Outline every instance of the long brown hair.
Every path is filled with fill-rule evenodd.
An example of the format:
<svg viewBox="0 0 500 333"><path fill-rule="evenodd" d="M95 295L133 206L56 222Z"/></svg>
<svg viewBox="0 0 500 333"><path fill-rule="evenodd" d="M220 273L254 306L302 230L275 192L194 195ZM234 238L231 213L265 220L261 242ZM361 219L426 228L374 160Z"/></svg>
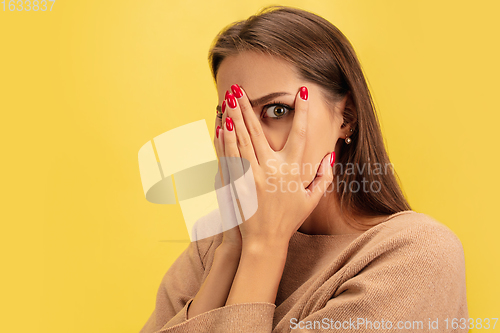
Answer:
<svg viewBox="0 0 500 333"><path fill-rule="evenodd" d="M350 136L352 143L343 145L341 153L337 156L335 173L341 211L347 208L347 212L362 215L374 216L387 215L411 209L400 187L386 151L374 105L360 64L352 46L342 32L326 19L307 11L287 6L268 6L245 20L235 22L224 28L216 37L210 49L208 58L211 71L215 82L221 62L228 56L235 55L243 51L255 51L279 57L293 64L297 69L301 79L315 83L323 88L325 100L329 105L341 99L350 92L355 109L351 110L347 108L344 112L344 125L348 124L353 131ZM368 181L371 187L369 191L353 191L352 184L360 184ZM349 223L355 228L364 229L371 226ZM378 166L385 170L381 173L369 169ZM373 184L378 184L375 191ZM390 172L386 172L389 164Z"/></svg>

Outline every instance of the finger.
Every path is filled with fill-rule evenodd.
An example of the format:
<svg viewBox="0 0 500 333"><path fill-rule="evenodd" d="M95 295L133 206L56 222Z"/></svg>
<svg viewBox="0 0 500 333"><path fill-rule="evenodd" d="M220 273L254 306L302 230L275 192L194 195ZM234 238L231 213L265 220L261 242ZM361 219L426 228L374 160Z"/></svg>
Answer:
<svg viewBox="0 0 500 333"><path fill-rule="evenodd" d="M224 158L226 161L228 167L229 173L230 182L232 183L236 180L243 176L243 169L240 152L239 152L237 144L237 140L233 120L228 115L228 108L226 108L226 111L223 116L224 132Z"/></svg>
<svg viewBox="0 0 500 333"><path fill-rule="evenodd" d="M301 163L305 146L309 105L308 101L308 89L304 86L299 89L295 99L295 112L292 127L286 143L283 150L289 159L290 163Z"/></svg>
<svg viewBox="0 0 500 333"><path fill-rule="evenodd" d="M240 107L235 95L228 91L226 93L227 109L226 107L227 116L233 120L234 127L236 134L238 149L242 157L241 161L243 170L246 172L250 168L255 169L258 165L257 157L253 148L252 141L246 127ZM237 89L233 89L238 85L234 85L230 87L241 97L241 91Z"/></svg>
<svg viewBox="0 0 500 333"><path fill-rule="evenodd" d="M230 182L230 176L228 167L227 163L227 159L225 155L224 148L224 131L221 127L219 131L219 135L218 139L216 136L216 143L215 145L218 158L219 170L219 174L221 185L222 186L228 185Z"/></svg>
<svg viewBox="0 0 500 333"><path fill-rule="evenodd" d="M224 232L238 225L238 221L234 207L234 200L231 189L231 185L230 184L223 186L219 186L216 191L218 206L221 218L222 227L222 231Z"/></svg>
<svg viewBox="0 0 500 333"><path fill-rule="evenodd" d="M307 187L306 191L310 198L313 205L317 204L322 196L333 181L333 172L332 167L335 160L335 152L325 155L321 163L321 165L315 178L311 184Z"/></svg>
<svg viewBox="0 0 500 333"><path fill-rule="evenodd" d="M237 140L237 146L242 159L241 161L243 170L248 170L250 166L256 167L258 163L252 144L250 137L246 128L239 104L234 94L227 91L226 94L227 109L226 107L227 116L232 120Z"/></svg>
<svg viewBox="0 0 500 333"><path fill-rule="evenodd" d="M253 169L254 167L254 162L259 163L268 159L273 152L274 152L270 146L265 136L259 120L255 114L247 95L243 88L236 84L231 87L234 95L237 99L246 130L250 138L254 154L251 159L242 152L242 156L248 159ZM237 125L237 133L240 131Z"/></svg>
<svg viewBox="0 0 500 333"><path fill-rule="evenodd" d="M239 223L240 217L235 213L234 204L235 199L231 189L229 171L224 150L224 129L219 126L222 124L222 117L215 121L219 124L216 128L215 143L216 152L218 157L219 164L219 168L214 185L216 192L219 210L221 218L222 230L225 234L229 230L233 230ZM223 111L225 107L225 101L222 106Z"/></svg>

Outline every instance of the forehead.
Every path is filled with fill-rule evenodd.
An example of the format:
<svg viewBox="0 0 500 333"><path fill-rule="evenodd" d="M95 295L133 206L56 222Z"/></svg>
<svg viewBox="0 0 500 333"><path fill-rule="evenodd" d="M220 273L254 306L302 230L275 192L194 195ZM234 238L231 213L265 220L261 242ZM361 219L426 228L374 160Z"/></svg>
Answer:
<svg viewBox="0 0 500 333"><path fill-rule="evenodd" d="M216 81L219 98L222 102L226 90L230 90L230 85L237 84L243 87L250 98L257 98L270 92L291 90L293 92L300 83L295 67L291 64L282 59L270 55L247 51L225 58L222 62L219 68Z"/></svg>

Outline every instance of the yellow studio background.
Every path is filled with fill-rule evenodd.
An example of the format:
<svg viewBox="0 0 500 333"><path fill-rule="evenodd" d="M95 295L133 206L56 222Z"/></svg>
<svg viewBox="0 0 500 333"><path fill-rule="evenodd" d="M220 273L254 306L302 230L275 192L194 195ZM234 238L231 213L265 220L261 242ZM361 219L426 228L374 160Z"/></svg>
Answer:
<svg viewBox="0 0 500 333"><path fill-rule="evenodd" d="M241 4L233 1L55 1L51 11L10 11L6 0L6 10L0 7L0 46L1 226L2 259L0 332L139 332L153 310L158 286L167 269L188 244L188 234L178 205L156 205L145 200L138 168L138 149L146 142L166 131L205 118L213 139L217 96L207 63L208 48L219 30L233 21L249 17L271 1L255 1ZM500 119L497 103L500 53L498 43L500 5L495 1L367 0L325 1L284 1L280 3L312 11L331 21L349 38L360 58L376 103L389 153L414 211L428 214L449 227L461 239L465 253L470 318L500 318L500 288L498 194L498 126Z"/></svg>

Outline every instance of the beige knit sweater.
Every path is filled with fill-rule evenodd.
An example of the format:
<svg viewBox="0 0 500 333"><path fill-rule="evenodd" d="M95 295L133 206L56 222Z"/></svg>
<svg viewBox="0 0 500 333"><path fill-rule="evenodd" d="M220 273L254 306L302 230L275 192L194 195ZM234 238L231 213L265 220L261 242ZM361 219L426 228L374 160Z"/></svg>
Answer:
<svg viewBox="0 0 500 333"><path fill-rule="evenodd" d="M158 290L155 309L139 333L168 332L245 333L324 332L467 332L468 314L466 294L464 253L460 240L449 228L427 215L409 210L391 215L388 219L359 235L308 235L297 231L291 238L286 261L275 304L260 302L229 305L203 313L186 320L187 309L210 270L215 250L222 240L221 234L191 243L167 271Z"/></svg>

